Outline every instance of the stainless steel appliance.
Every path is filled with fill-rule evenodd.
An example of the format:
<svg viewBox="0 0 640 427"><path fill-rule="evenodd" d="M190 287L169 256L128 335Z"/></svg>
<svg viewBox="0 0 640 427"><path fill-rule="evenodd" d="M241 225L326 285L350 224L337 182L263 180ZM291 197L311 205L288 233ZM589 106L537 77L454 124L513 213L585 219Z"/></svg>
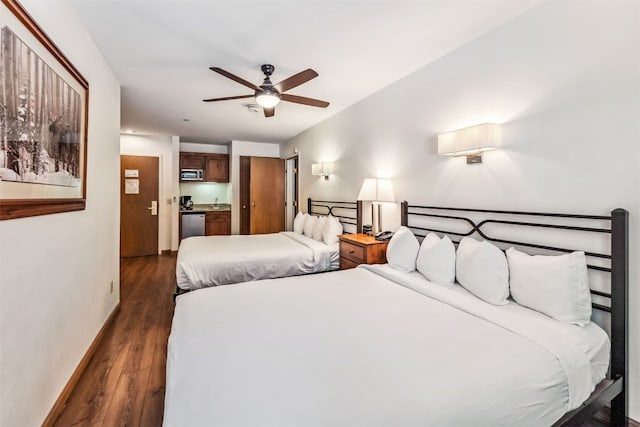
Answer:
<svg viewBox="0 0 640 427"><path fill-rule="evenodd" d="M181 215L182 220L182 224L181 239L188 237L195 236L205 236L205 212L183 212Z"/></svg>
<svg viewBox="0 0 640 427"><path fill-rule="evenodd" d="M203 181L203 170L201 169L181 169L180 176L180 180L183 181Z"/></svg>

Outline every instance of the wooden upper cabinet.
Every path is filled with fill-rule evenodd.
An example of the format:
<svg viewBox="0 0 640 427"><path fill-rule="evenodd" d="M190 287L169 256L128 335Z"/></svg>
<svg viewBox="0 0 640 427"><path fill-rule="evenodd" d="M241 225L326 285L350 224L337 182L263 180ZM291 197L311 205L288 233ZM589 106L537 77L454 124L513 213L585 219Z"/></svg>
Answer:
<svg viewBox="0 0 640 427"><path fill-rule="evenodd" d="M194 153L180 153L180 169L205 169L205 158L204 154Z"/></svg>
<svg viewBox="0 0 640 427"><path fill-rule="evenodd" d="M206 159L205 174L205 181L220 182L224 183L229 182L229 159L228 155L207 155Z"/></svg>
<svg viewBox="0 0 640 427"><path fill-rule="evenodd" d="M180 169L199 169L204 171L203 181L208 182L212 182L229 183L229 156L226 154L213 154L203 153L181 152L179 161L180 165Z"/></svg>

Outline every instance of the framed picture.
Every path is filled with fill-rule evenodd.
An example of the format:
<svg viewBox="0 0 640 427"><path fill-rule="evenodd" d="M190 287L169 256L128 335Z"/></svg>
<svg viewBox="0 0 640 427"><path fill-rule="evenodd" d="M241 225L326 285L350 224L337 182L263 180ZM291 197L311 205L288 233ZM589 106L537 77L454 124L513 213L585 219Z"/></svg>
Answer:
<svg viewBox="0 0 640 427"><path fill-rule="evenodd" d="M85 209L86 195L88 102L89 84L16 0L2 0L0 13L0 220L72 211Z"/></svg>

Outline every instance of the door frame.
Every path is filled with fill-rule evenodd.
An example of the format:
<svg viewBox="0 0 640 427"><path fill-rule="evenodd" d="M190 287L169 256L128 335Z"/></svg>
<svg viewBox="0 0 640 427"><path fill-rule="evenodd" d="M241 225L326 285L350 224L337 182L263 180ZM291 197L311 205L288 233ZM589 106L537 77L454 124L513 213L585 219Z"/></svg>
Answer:
<svg viewBox="0 0 640 427"><path fill-rule="evenodd" d="M160 255L162 253L161 249L160 230L162 225L161 214L163 211L161 202L163 194L163 159L162 155L151 155L134 153L130 154L121 152L119 156L119 161L120 165L122 156L132 157L158 158L158 200L157 207L158 225L156 230L157 242L156 255ZM120 234L122 231L122 218L119 217L118 227ZM172 215L171 209L167 209L167 214ZM121 204L121 199L122 195L120 193L119 201L119 205ZM119 244L119 257L121 257L121 249ZM119 214L122 206L117 206ZM119 176L120 180L124 178L123 176ZM168 221L172 222L171 217ZM119 186L122 184L119 181Z"/></svg>
<svg viewBox="0 0 640 427"><path fill-rule="evenodd" d="M239 224L239 235L246 235L250 234L250 213L251 209L250 204L250 163L251 156L239 156L239 203L240 207Z"/></svg>
<svg viewBox="0 0 640 427"><path fill-rule="evenodd" d="M285 230L293 230L293 221L299 209L299 154L294 155L285 159ZM289 198L290 192L293 196L291 207L289 204L290 199ZM290 221L288 219L287 211L291 214ZM292 165L291 172L289 166ZM294 176L290 176L291 173Z"/></svg>

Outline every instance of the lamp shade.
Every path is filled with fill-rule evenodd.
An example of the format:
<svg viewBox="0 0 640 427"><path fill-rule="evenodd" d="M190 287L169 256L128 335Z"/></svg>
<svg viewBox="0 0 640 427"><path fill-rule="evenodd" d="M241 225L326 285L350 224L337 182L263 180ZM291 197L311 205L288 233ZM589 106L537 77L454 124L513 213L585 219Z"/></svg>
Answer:
<svg viewBox="0 0 640 427"><path fill-rule="evenodd" d="M312 164L312 175L317 176L324 176L326 180L327 179L329 175L334 172L333 171L334 163L330 162L324 162L320 163L316 163Z"/></svg>
<svg viewBox="0 0 640 427"><path fill-rule="evenodd" d="M482 152L499 148L502 146L502 130L500 125L492 124L482 124L438 135L438 154L456 156L463 156L477 154Z"/></svg>
<svg viewBox="0 0 640 427"><path fill-rule="evenodd" d="M364 180L357 199L357 200L375 202L394 202L395 200L391 181L386 179L368 178Z"/></svg>

